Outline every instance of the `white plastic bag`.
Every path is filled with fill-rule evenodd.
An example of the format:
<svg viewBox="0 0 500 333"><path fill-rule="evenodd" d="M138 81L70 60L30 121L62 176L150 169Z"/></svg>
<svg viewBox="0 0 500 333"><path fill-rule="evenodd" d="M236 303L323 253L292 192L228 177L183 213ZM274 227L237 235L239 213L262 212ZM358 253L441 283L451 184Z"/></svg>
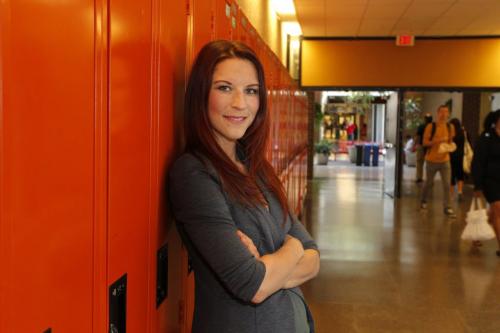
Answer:
<svg viewBox="0 0 500 333"><path fill-rule="evenodd" d="M450 153L454 152L457 148L456 144L453 142L449 143L441 143L438 148L438 153L442 154L446 153Z"/></svg>
<svg viewBox="0 0 500 333"><path fill-rule="evenodd" d="M495 238L495 233L491 226L488 223L488 218L487 211L484 204L481 204L481 200L475 196L471 203L470 209L467 214L466 219L467 224L460 238L464 240L478 241L487 240Z"/></svg>
<svg viewBox="0 0 500 333"><path fill-rule="evenodd" d="M465 173L470 174L471 172L471 166L474 154L471 146L466 135L465 139L464 148L463 165L463 169Z"/></svg>

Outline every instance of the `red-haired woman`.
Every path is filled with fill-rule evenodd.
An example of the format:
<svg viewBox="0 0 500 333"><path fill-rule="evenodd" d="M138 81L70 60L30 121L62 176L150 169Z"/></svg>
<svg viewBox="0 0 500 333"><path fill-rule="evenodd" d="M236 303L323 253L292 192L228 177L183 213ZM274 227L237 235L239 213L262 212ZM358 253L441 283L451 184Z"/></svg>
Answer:
<svg viewBox="0 0 500 333"><path fill-rule="evenodd" d="M195 276L195 304L193 326L193 333L228 332L274 332L314 332L311 316L298 286L317 275L319 268L319 255L316 244L298 220L290 213L284 189L272 167L264 157L269 129L269 118L266 106L266 91L263 68L253 51L241 43L220 40L209 43L200 52L192 68L185 97L185 153L177 159L170 171L169 180L169 196L177 227L190 255Z"/></svg>

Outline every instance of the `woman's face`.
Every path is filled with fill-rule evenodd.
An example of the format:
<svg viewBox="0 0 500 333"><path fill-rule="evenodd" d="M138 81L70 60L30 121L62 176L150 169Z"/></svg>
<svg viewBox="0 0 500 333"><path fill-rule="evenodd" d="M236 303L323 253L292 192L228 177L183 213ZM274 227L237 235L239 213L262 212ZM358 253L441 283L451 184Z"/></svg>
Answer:
<svg viewBox="0 0 500 333"><path fill-rule="evenodd" d="M217 142L223 147L232 147L237 140L243 137L246 131L250 126L254 120L259 107L259 83L256 69L250 61L237 58L230 58L219 63L215 68L214 72L208 100L208 112L209 120Z"/></svg>

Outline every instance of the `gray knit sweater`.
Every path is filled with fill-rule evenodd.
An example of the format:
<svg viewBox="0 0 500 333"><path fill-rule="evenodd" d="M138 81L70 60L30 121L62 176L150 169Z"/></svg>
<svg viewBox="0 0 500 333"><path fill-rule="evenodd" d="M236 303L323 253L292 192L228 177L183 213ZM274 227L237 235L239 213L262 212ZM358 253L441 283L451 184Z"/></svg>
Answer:
<svg viewBox="0 0 500 333"><path fill-rule="evenodd" d="M286 233L298 238L306 249L318 249L316 244L300 222L293 216L289 216L283 228L283 216L279 202L270 191L262 188L265 197L269 204L269 210L263 207L247 208L231 200L222 189L220 179L214 168L207 162L203 161L191 154L185 153L172 166L169 176L169 196L177 227L190 255L195 276L195 306L192 333L288 333L295 332L294 311L290 293L294 293L304 299L299 288L279 290L260 304L252 304L251 300L259 288L265 274L265 266L253 256L240 241L235 232L239 229L251 238L261 255L273 253L282 246ZM314 332L311 315L307 309L311 332Z"/></svg>

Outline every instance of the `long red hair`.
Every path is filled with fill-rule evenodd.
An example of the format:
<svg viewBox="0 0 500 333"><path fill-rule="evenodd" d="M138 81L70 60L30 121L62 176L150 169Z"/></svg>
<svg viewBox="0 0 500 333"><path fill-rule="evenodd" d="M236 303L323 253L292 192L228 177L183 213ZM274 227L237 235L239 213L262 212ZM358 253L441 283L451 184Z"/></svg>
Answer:
<svg viewBox="0 0 500 333"><path fill-rule="evenodd" d="M267 189L271 191L279 201L283 211L285 219L289 211L286 195L282 184L271 165L265 158L265 153L269 136L270 122L267 107L267 93L263 67L254 52L243 43L224 40L218 40L206 44L199 53L192 67L188 82L185 98L184 128L186 141L186 151L196 154L200 153L210 161L220 176L224 190L235 200L246 206L254 207L265 202L257 183L258 179L262 180ZM238 140L237 144L244 152L248 168L248 174L243 174L230 159L216 142L208 116L208 100L214 72L218 63L231 58L237 58L250 61L256 69L259 85L259 107L254 120L242 138Z"/></svg>

